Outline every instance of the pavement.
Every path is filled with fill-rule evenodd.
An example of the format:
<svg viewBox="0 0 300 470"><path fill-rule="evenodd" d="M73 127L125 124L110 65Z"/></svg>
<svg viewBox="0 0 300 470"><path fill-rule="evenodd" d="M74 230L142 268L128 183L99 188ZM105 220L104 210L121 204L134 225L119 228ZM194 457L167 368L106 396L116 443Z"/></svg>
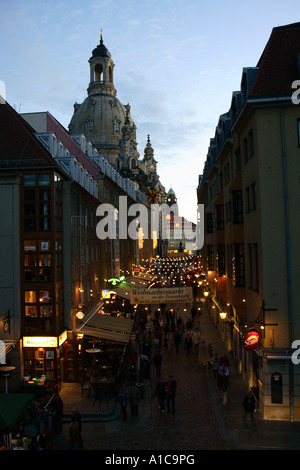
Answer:
<svg viewBox="0 0 300 470"><path fill-rule="evenodd" d="M82 434L85 450L150 450L158 449L179 450L300 450L300 422L264 420L257 411L256 416L256 430L243 427L243 419L242 400L248 391L235 365L234 360L226 350L217 330L207 311L204 307L201 314L195 320L200 329L202 339L211 344L218 355L225 353L230 363L230 373L227 406L222 405L219 395L216 381L211 370L199 367L195 356L187 357L182 345L178 355L173 349L171 353L162 345L161 350L163 356L162 379L166 380L171 372L179 384L176 398L176 412L174 417L160 411L154 394L156 379L155 369L151 364L150 379L144 379L142 385L143 396L139 402L139 417L131 417L128 409L128 418L124 420L118 403L114 400L104 403L94 402L94 398L85 391L83 397L80 384L63 384L60 395L64 403L64 416L62 433L54 436L53 450L69 450L69 431L72 409L76 406L82 417L83 427ZM189 315L191 305L181 305L181 312L184 323Z"/></svg>

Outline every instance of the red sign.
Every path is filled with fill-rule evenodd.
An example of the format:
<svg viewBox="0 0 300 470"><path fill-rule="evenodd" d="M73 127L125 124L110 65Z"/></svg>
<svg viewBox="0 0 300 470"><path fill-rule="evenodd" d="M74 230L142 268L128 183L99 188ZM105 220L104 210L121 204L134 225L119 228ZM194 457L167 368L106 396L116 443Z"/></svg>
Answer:
<svg viewBox="0 0 300 470"><path fill-rule="evenodd" d="M255 331L250 331L252 332L248 332L244 338L243 343L244 349L247 351L251 351L255 349L258 345L260 340L260 338L259 334Z"/></svg>

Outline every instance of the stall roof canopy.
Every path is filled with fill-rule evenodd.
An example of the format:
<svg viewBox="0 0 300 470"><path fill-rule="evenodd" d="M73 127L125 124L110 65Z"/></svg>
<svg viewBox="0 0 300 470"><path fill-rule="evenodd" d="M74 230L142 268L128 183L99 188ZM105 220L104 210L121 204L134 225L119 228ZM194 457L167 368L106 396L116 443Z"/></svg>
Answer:
<svg viewBox="0 0 300 470"><path fill-rule="evenodd" d="M146 276L142 277L134 276L127 276L125 280L126 281L121 282L117 285L112 287L113 291L119 296L126 299L130 300L130 290L134 288L147 288L148 285L151 280L151 276L146 277Z"/></svg>
<svg viewBox="0 0 300 470"><path fill-rule="evenodd" d="M6 393L8 394L0 393L0 432L4 434L12 431L17 424L22 415L26 411L30 404L35 398L35 395L31 394Z"/></svg>
<svg viewBox="0 0 300 470"><path fill-rule="evenodd" d="M128 343L131 335L133 326L134 320L106 315L96 313L79 329L77 329L77 332L80 333L101 338L105 340L113 341L119 343Z"/></svg>

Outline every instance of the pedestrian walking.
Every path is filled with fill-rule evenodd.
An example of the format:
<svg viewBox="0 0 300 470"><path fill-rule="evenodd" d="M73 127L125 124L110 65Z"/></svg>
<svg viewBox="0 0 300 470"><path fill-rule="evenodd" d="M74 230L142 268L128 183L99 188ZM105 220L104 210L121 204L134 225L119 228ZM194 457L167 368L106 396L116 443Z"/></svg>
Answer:
<svg viewBox="0 0 300 470"><path fill-rule="evenodd" d="M177 386L177 381L174 379L173 375L169 375L169 379L166 384L166 395L167 411L168 413L172 412L173 416L175 413L175 402Z"/></svg>
<svg viewBox="0 0 300 470"><path fill-rule="evenodd" d="M195 329L192 333L193 351L196 356L198 356L199 351L199 347L201 338L200 332L198 328L195 328Z"/></svg>
<svg viewBox="0 0 300 470"><path fill-rule="evenodd" d="M220 365L218 369L218 375L222 374L221 373L221 371L224 371L225 376L229 376L229 367L226 365Z"/></svg>
<svg viewBox="0 0 300 470"><path fill-rule="evenodd" d="M228 377L225 373L223 369L221 369L220 372L218 379L218 386L222 403L225 407L227 404L227 399L228 381Z"/></svg>
<svg viewBox="0 0 300 470"><path fill-rule="evenodd" d="M227 366L229 369L230 364L228 359L224 353L220 358L220 365Z"/></svg>
<svg viewBox="0 0 300 470"><path fill-rule="evenodd" d="M130 387L128 393L129 391L129 402L131 410L131 415L132 417L136 416L137 418L138 414L138 404L140 397L140 393L136 385L133 383Z"/></svg>
<svg viewBox="0 0 300 470"><path fill-rule="evenodd" d="M200 343L199 347L198 362L198 364L201 368L206 366L208 362L208 349L206 345L205 340L204 340Z"/></svg>
<svg viewBox="0 0 300 470"><path fill-rule="evenodd" d="M177 328L176 329L174 333L174 342L176 354L179 354L179 348L181 340L181 336Z"/></svg>
<svg viewBox="0 0 300 470"><path fill-rule="evenodd" d="M123 417L123 419L126 419L127 417L127 405L129 396L128 391L125 386L126 385L123 385L120 390L118 394L118 400L120 404Z"/></svg>
<svg viewBox="0 0 300 470"><path fill-rule="evenodd" d="M216 379L217 379L219 367L220 367L220 360L218 356L218 352L217 354L216 352L211 360L212 368L215 380Z"/></svg>
<svg viewBox="0 0 300 470"><path fill-rule="evenodd" d="M81 446L81 442L82 444L81 438L80 423L77 416L74 413L71 417L71 425L69 429L69 433L71 450L78 450Z"/></svg>
<svg viewBox="0 0 300 470"><path fill-rule="evenodd" d="M82 430L82 422L81 415L77 408L73 408L72 413L72 415L77 422L78 422L79 428L79 448L83 448Z"/></svg>
<svg viewBox="0 0 300 470"><path fill-rule="evenodd" d="M53 399L53 403L52 422L52 428L54 433L59 435L62 431L62 427L63 409L63 402L60 396L56 393Z"/></svg>
<svg viewBox="0 0 300 470"><path fill-rule="evenodd" d="M168 349L168 350L171 354L173 345L174 337L174 332L170 329L167 335Z"/></svg>
<svg viewBox="0 0 300 470"><path fill-rule="evenodd" d="M163 359L161 354L158 348L156 351L156 352L153 357L153 365L154 365L156 369L156 373L157 377L160 377L161 375L161 371L162 359Z"/></svg>
<svg viewBox="0 0 300 470"><path fill-rule="evenodd" d="M192 339L192 331L190 330L188 330L185 339L184 346L185 352L186 350L186 355L189 356L192 349L193 344Z"/></svg>
<svg viewBox="0 0 300 470"><path fill-rule="evenodd" d="M159 378L158 382L157 383L155 392L154 396L156 396L158 401L159 406L159 410L160 408L163 414L165 411L166 392L166 386L164 382Z"/></svg>
<svg viewBox="0 0 300 470"><path fill-rule="evenodd" d="M244 427L247 427L247 423L249 415L251 419L251 425L254 430L256 428L255 415L256 410L255 407L255 399L252 390L250 389L245 397L243 401L244 416L244 420L243 421Z"/></svg>

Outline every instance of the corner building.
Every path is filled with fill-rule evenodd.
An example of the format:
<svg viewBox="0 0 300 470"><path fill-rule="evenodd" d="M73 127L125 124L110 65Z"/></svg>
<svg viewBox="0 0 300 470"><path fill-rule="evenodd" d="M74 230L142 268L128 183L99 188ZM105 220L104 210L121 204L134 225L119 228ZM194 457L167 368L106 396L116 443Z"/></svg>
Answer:
<svg viewBox="0 0 300 470"><path fill-rule="evenodd" d="M300 420L300 366L293 362L293 342L300 338L300 333L298 284L300 280L299 251L300 220L299 216L300 198L299 184L300 168L300 106L292 101L293 85L300 77L300 22L274 28L256 67L243 68L240 90L233 92L229 111L220 116L214 137L210 141L207 157L197 190L198 203L205 204L205 241L201 253L203 266L211 293L211 314L223 337L228 349L232 351L244 380L254 390L263 418L270 419ZM260 338L258 346L250 351L243 343L248 331L256 331Z"/></svg>

